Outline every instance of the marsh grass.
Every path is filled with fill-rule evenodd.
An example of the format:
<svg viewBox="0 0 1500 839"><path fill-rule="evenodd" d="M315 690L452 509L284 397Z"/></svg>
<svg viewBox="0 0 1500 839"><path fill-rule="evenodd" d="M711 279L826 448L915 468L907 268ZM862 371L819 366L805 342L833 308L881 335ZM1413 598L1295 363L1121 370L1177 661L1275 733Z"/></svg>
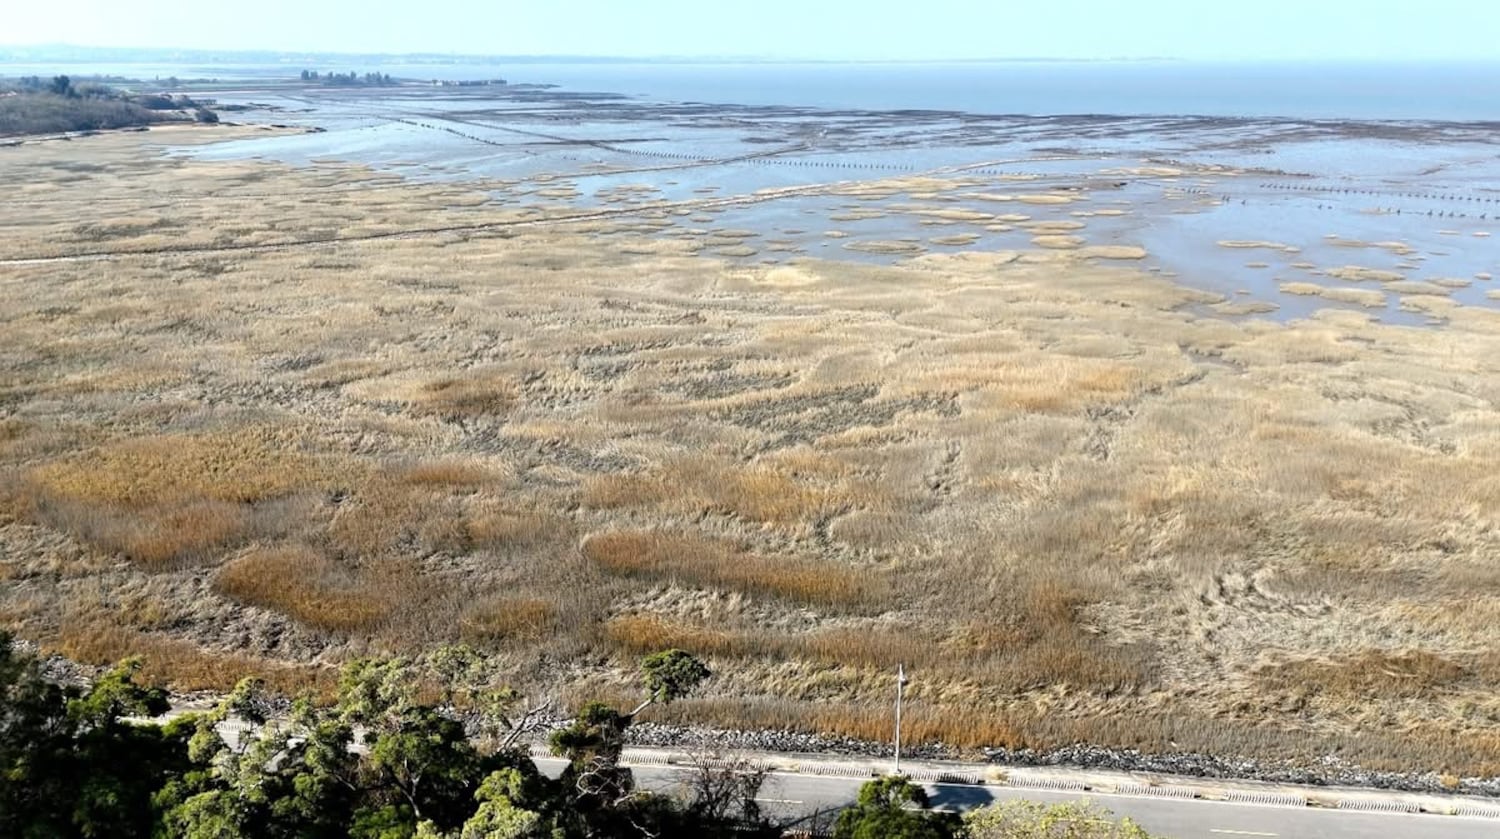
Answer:
<svg viewBox="0 0 1500 839"><path fill-rule="evenodd" d="M558 609L549 601L532 597L507 597L502 596L483 599L464 610L459 618L460 634L466 642L483 645L492 645L503 642L543 640L557 630Z"/></svg>
<svg viewBox="0 0 1500 839"><path fill-rule="evenodd" d="M149 570L165 570L185 564L203 563L277 524L261 511L279 498L333 486L338 483L335 467L320 458L298 452L294 439L262 427L233 432L134 439L101 447L80 455L44 464L24 473L24 493L28 518L66 532L105 551L117 553Z"/></svg>
<svg viewBox="0 0 1500 839"><path fill-rule="evenodd" d="M387 562L363 569L328 557L303 545L254 551L225 565L215 578L214 587L220 594L242 603L275 610L309 626L331 632L377 634L403 600L412 597L412 569Z"/></svg>
<svg viewBox="0 0 1500 839"><path fill-rule="evenodd" d="M291 697L308 692L330 701L336 692L337 673L333 668L292 664L231 652L205 650L190 642L152 633L144 633L103 622L85 620L78 622L64 622L55 639L45 647L75 661L103 665L138 656L142 663L141 677L145 682L168 685L183 691L229 691L244 677L260 677L272 689Z"/></svg>
<svg viewBox="0 0 1500 839"><path fill-rule="evenodd" d="M1301 660L1271 665L1256 674L1266 687L1279 691L1303 691L1328 694L1341 700L1351 702L1395 698L1431 698L1447 691L1474 674L1459 662L1422 650L1391 652L1380 650L1368 650L1330 660Z"/></svg>
<svg viewBox="0 0 1500 839"><path fill-rule="evenodd" d="M519 389L507 379L475 374L461 377L435 379L423 385L413 403L413 410L419 415L434 415L449 419L458 419L504 415L515 405L519 395Z"/></svg>
<svg viewBox="0 0 1500 839"><path fill-rule="evenodd" d="M842 567L831 562L773 558L748 553L732 545L693 534L656 531L617 531L590 536L581 546L585 557L612 574L707 588L729 589L749 594L781 598L812 605L837 609L868 607L883 602L890 590L877 570Z"/></svg>
<svg viewBox="0 0 1500 839"><path fill-rule="evenodd" d="M1477 770L1500 766L1494 625L1500 618L1500 386L1500 315L1433 295L1409 304L1446 319L1442 329L1398 328L1343 309L1278 324L1085 249L921 255L891 266L798 259L770 268L690 256L707 241L744 242L735 231L687 232L672 220L706 216L690 203L611 223L547 223L550 210L477 200L470 186L404 182L329 163L305 169L163 157L127 136L7 149L0 174L22 191L0 206L0 250L19 258L109 251L110 260L12 265L0 277L0 577L0 620L92 664L142 650L157 673L184 686L227 685L244 672L282 668L286 684L317 681L323 664L375 651L415 654L461 639L500 653L525 691L547 694L625 683L640 652L677 645L703 653L719 673L703 698L653 714L880 738L888 727L889 668L904 661L919 673L912 713L922 737L975 745L1093 743L1274 758L1328 749L1375 766ZM877 213L920 191L926 220L965 224L942 199L995 184L936 178L829 187ZM1072 208L1041 194L1004 224L1054 221ZM403 231L403 238L296 245L359 232ZM527 218L528 228L422 232ZM174 126L151 141L192 144L205 138ZM1068 235L1070 224L1033 224L1029 234Z"/></svg>
<svg viewBox="0 0 1500 839"><path fill-rule="evenodd" d="M1089 645L1074 638L1044 638L1037 641L980 645L955 643L909 630L870 628L831 628L798 635L777 631L729 629L686 623L651 615L623 615L606 623L605 636L621 649L634 655L665 648L681 648L710 658L735 660L806 661L828 666L888 671L903 663L921 662L926 669L948 679L976 679L1005 690L1026 691L1050 687L1061 692L1082 691L1107 695L1131 693L1152 682L1154 676L1148 650Z"/></svg>
<svg viewBox="0 0 1500 839"><path fill-rule="evenodd" d="M591 477L584 486L582 502L589 507L604 510L637 507L671 508L686 513L720 512L739 516L752 522L791 526L812 522L857 504L862 494L866 503L879 500L878 491L859 481L841 480L837 477L771 460L743 465L700 456L673 460L655 471L642 474L610 474Z"/></svg>

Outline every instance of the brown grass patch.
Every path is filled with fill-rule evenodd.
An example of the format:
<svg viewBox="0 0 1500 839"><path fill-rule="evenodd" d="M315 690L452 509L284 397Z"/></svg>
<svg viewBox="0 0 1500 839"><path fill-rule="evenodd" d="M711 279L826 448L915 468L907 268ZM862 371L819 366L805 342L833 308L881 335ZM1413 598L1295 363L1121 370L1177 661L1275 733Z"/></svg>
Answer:
<svg viewBox="0 0 1500 839"><path fill-rule="evenodd" d="M946 643L913 629L832 628L796 635L768 631L724 629L692 624L645 613L615 617L604 626L607 640L632 655L679 647L703 656L727 659L768 659L772 661L808 661L826 665L878 670L919 662L924 669L943 678L977 678L999 690L1019 694L1045 687L1106 694L1129 693L1149 683L1152 677L1149 662L1139 649L1115 649L1078 643L1077 638L1043 638L1038 641L988 649Z"/></svg>
<svg viewBox="0 0 1500 839"><path fill-rule="evenodd" d="M1267 667L1257 672L1258 679L1270 688L1280 691L1292 690L1324 693L1350 700L1364 700L1378 698L1413 698L1430 697L1453 687L1469 675L1469 671L1459 663L1425 650L1394 652L1372 649L1348 656L1330 659L1290 661Z"/></svg>
<svg viewBox="0 0 1500 839"><path fill-rule="evenodd" d="M704 458L684 458L666 464L662 469L648 473L599 475L589 478L584 485L583 504L596 510L654 506L670 508L692 513L717 512L736 514L751 521L786 525L812 521L845 507L851 502L850 487L835 477L774 462L759 462L741 465Z"/></svg>
<svg viewBox="0 0 1500 839"><path fill-rule="evenodd" d="M486 502L470 508L465 521L468 542L475 548L524 547L551 541L561 541L570 537L573 531L572 522L559 516L528 509L512 509L499 502Z"/></svg>
<svg viewBox="0 0 1500 839"><path fill-rule="evenodd" d="M467 376L442 378L426 383L412 403L414 413L420 416L437 416L449 420L491 416L502 416L509 412L519 399L520 389L509 379L492 375L471 374Z"/></svg>
<svg viewBox="0 0 1500 839"><path fill-rule="evenodd" d="M475 603L464 611L459 618L460 636L470 643L492 644L504 641L533 641L549 636L556 627L557 608L548 601L536 598L516 597L492 597Z"/></svg>
<svg viewBox="0 0 1500 839"><path fill-rule="evenodd" d="M204 562L246 537L251 518L246 505L206 502L180 507L157 507L132 515L95 519L81 526L75 521L74 529L88 541L106 550L120 553L128 559L149 569L162 569L185 563Z"/></svg>
<svg viewBox="0 0 1500 839"><path fill-rule="evenodd" d="M299 450L297 442L286 433L264 428L249 428L240 431L137 439L100 448L86 454L37 467L28 476L48 501L69 501L87 505L139 509L153 505L201 500L237 503L251 503L334 482L336 474L330 463Z"/></svg>
<svg viewBox="0 0 1500 839"><path fill-rule="evenodd" d="M291 494L336 485L336 472L328 461L300 451L289 435L267 429L246 429L235 432L150 438L127 441L35 467L26 474L21 488L30 519L66 532L105 551L119 554L153 571L209 560L250 537L260 523L257 506Z"/></svg>
<svg viewBox="0 0 1500 839"><path fill-rule="evenodd" d="M368 633L378 630L393 612L401 595L402 581L410 572L397 566L386 565L364 570L335 560L307 547L296 546L255 551L228 564L217 575L213 586L218 592L236 601L277 611L301 623L324 631L346 633Z"/></svg>
<svg viewBox="0 0 1500 839"><path fill-rule="evenodd" d="M882 631L830 629L803 635L787 635L780 633L718 629L690 624L651 615L627 615L612 619L605 626L605 637L625 651L636 654L678 647L704 656L734 659L767 658L780 661L803 660L829 665L857 667L892 667L903 661L931 660L931 646L912 634Z"/></svg>
<svg viewBox="0 0 1500 839"><path fill-rule="evenodd" d="M405 485L376 477L360 487L353 496L342 504L328 527L328 535L332 545L350 557L366 557L414 552L423 555L439 552L465 553L472 547L472 537L466 525L464 500L451 494L421 486Z"/></svg>
<svg viewBox="0 0 1500 839"><path fill-rule="evenodd" d="M416 486L457 487L474 487L492 483L501 477L498 473L478 463L469 461L448 459L422 462L408 466L398 472L399 480L405 483Z"/></svg>
<svg viewBox="0 0 1500 839"><path fill-rule="evenodd" d="M737 730L797 731L824 736L853 738L869 742L889 742L895 715L888 702L876 706L842 702L809 702L779 699L741 698L719 698L711 699L689 699L651 709L651 720L671 724L705 725ZM907 703L903 709L903 741L907 744L943 743L961 748L1000 747L1020 748L1030 743L1012 714L986 708L925 705L919 701ZM626 705L630 697L622 693L617 704ZM589 698L578 696L575 705Z"/></svg>
<svg viewBox="0 0 1500 839"><path fill-rule="evenodd" d="M325 700L331 699L336 690L338 676L334 668L289 664L236 653L207 650L184 640L136 631L101 621L84 620L80 622L65 621L54 641L43 648L84 664L107 666L129 657L140 657L143 666L140 676L146 683L166 685L177 691L228 691L244 677L262 678L271 689L288 696L309 692Z"/></svg>
<svg viewBox="0 0 1500 839"><path fill-rule="evenodd" d="M827 562L772 558L749 553L733 546L693 534L680 534L657 531L615 531L591 536L582 544L585 556L610 573L678 583L690 586L727 589L833 607L865 605L881 601L889 591L878 572L848 568Z"/></svg>

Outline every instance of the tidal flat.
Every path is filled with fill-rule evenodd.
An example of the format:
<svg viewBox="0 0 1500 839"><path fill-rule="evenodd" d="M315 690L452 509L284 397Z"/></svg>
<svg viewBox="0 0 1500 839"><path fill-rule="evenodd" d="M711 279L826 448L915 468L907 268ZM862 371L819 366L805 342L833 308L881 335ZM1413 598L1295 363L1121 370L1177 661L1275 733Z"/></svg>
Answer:
<svg viewBox="0 0 1500 839"><path fill-rule="evenodd" d="M459 96L441 108L415 94L372 108L347 98L275 118L292 129L176 127L0 148L0 178L14 187L0 214L0 622L47 649L89 664L142 653L148 673L183 690L222 689L249 671L285 689L326 688L339 661L378 652L416 657L457 641L490 649L518 689L562 702L626 692L636 655L669 646L700 653L717 673L704 696L667 707L662 719L726 727L784 728L880 740L889 730L891 671L908 667L910 737L964 748L1077 744L1311 762L1328 756L1374 768L1500 775L1500 655L1492 630L1500 611L1500 313L1486 286L1497 265L1490 225L1495 152L1477 129L1455 125L1244 123L1222 120L984 119L935 114L726 113L702 106L636 119L628 103L516 100L499 109ZM1420 145L1421 160L1348 172L1345 147L1404 160Z"/></svg>

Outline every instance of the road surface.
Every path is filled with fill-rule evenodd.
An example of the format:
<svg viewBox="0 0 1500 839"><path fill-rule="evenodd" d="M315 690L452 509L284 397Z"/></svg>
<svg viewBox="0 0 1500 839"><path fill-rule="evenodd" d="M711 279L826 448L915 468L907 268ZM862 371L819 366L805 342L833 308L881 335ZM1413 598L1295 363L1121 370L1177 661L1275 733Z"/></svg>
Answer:
<svg viewBox="0 0 1500 839"><path fill-rule="evenodd" d="M1201 800L1183 800L1100 793L1066 793L1019 789L990 785L924 784L936 808L965 810L995 801L1022 799L1053 803L1088 799L1121 816L1129 816L1154 835L1175 839L1233 839L1237 837L1296 839L1492 839L1500 835L1500 823L1493 819L1424 814L1375 813ZM776 817L804 817L852 804L865 779L776 772L770 775L759 797L765 812ZM639 788L666 793L679 785L686 770L680 767L632 766ZM561 771L564 761L538 757L537 766L554 776Z"/></svg>

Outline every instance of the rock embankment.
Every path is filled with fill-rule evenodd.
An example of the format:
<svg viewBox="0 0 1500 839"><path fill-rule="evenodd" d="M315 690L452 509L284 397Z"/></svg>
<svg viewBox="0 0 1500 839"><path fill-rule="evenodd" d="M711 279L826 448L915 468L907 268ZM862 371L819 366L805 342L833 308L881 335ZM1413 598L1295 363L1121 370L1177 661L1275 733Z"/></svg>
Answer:
<svg viewBox="0 0 1500 839"><path fill-rule="evenodd" d="M1366 770L1329 756L1311 765L1221 757L1194 753L1148 754L1133 750L1077 745L1047 751L996 749L979 750L985 761L1002 766L1049 766L1167 774L1191 777L1317 786L1357 787L1423 793L1449 793L1500 797L1500 777L1459 779L1457 786L1436 772L1394 772ZM719 730L640 723L629 729L628 738L632 745L690 749L700 748L869 757L889 757L891 745L840 737L827 737L788 731L753 731ZM976 754L940 745L904 745L903 757L922 760L976 760Z"/></svg>

